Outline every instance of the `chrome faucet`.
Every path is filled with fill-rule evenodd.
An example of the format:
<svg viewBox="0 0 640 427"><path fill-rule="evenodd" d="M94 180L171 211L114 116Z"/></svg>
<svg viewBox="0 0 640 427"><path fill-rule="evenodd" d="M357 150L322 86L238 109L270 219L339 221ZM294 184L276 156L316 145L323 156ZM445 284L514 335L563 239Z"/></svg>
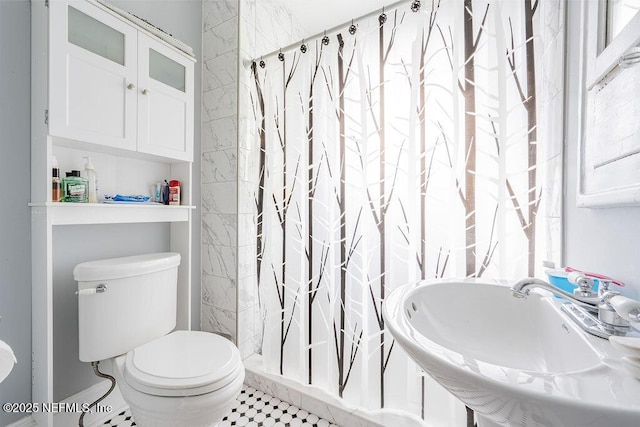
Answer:
<svg viewBox="0 0 640 427"><path fill-rule="evenodd" d="M534 278L526 278L519 281L511 287L513 296L519 298L526 298L530 293L531 289L538 288L549 291L567 300L560 308L586 332L602 338L607 338L612 335L625 336L639 335L630 326L631 321L640 326L640 302L621 296L619 292L609 290L610 281L600 279L600 284L598 292L594 292L593 287L594 283L592 279L579 272L569 273L568 280L578 286L572 294L556 287L542 280Z"/></svg>

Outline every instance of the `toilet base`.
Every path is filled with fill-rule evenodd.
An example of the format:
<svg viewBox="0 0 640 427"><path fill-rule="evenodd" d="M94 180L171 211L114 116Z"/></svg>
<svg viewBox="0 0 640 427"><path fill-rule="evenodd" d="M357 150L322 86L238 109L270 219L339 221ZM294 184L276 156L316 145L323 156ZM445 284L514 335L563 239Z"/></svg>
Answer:
<svg viewBox="0 0 640 427"><path fill-rule="evenodd" d="M123 375L125 358L121 356L111 360L112 370L123 398L129 406L137 426L144 427L212 427L217 425L231 409L233 403L241 391L244 379L244 370L230 383L221 389L202 395L183 397L175 397L153 396L142 393L134 389L126 383Z"/></svg>

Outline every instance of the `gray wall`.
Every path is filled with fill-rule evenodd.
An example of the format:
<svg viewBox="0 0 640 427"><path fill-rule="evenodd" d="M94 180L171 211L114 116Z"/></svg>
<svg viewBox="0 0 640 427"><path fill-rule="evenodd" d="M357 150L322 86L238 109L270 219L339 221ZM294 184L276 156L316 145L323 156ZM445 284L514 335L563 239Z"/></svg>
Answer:
<svg viewBox="0 0 640 427"><path fill-rule="evenodd" d="M0 208L0 338L11 345L19 361L10 375L0 386L0 402L31 402L31 273L30 250L30 211L26 204L30 201L30 8L28 0L0 0L0 171L2 182L7 185ZM147 224L139 226L102 226L56 227L54 285L54 369L56 378L65 377L65 381L55 381L54 397L57 401L80 391L94 382L91 370L77 361L77 312L74 299L68 296L75 285L70 275L72 266L83 260L137 253L168 250L169 228L164 224ZM111 3L146 19L194 48L198 62L195 68L195 142L194 153L200 153L200 142L201 42L202 5L200 0L118 0ZM200 325L200 222L196 220L193 224L192 305L192 327L198 330ZM200 159L197 154L194 159L192 191L197 204L200 192ZM20 418L23 414L10 415L0 411L0 425L6 425ZM193 218L200 218L198 206Z"/></svg>
<svg viewBox="0 0 640 427"><path fill-rule="evenodd" d="M577 159L579 132L578 112L581 107L579 93L582 89L578 78L580 61L579 43L580 37L579 27L580 25L579 0L568 1L567 25L568 37L567 79L566 144L564 228L565 226L565 264L573 267L598 272L612 276L626 283L625 293L633 297L640 296L640 263L637 246L640 241L640 207L621 208L593 209L576 207L577 182Z"/></svg>
<svg viewBox="0 0 640 427"><path fill-rule="evenodd" d="M27 205L30 199L30 31L30 16L29 1L18 1L0 1L0 180L5 188L0 205L0 317L0 338L12 347L19 362L0 387L0 402L31 402L31 275L30 252L30 211ZM23 417L19 414L6 414L0 410L0 425L5 425Z"/></svg>

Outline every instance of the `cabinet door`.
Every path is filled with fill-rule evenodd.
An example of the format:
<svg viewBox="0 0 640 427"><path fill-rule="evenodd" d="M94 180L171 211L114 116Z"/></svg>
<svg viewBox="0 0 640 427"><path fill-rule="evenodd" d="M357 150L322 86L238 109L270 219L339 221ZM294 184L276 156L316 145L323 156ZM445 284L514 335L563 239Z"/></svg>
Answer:
<svg viewBox="0 0 640 427"><path fill-rule="evenodd" d="M49 48L50 68L49 95L49 131L51 135L108 146L136 150L137 60L137 30L121 21L102 9L85 1L50 1L50 44Z"/></svg>
<svg viewBox="0 0 640 427"><path fill-rule="evenodd" d="M138 75L139 89L138 108L138 151L185 161L193 161L194 98L193 93L194 78L193 73L193 61L145 34L138 33Z"/></svg>

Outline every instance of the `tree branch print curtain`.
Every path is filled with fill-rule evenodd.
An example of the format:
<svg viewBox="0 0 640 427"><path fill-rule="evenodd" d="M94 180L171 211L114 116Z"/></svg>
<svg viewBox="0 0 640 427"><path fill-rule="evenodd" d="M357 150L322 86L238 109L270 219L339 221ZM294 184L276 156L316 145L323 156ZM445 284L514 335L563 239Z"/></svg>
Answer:
<svg viewBox="0 0 640 427"><path fill-rule="evenodd" d="M322 388L366 408L397 408L424 416L425 391L420 370L404 354L386 328L381 308L386 295L399 286L425 279L452 278L515 279L540 273L542 260L558 260L560 247L559 210L561 196L563 51L564 6L560 0L433 0L414 13L407 5L318 40L252 67L255 161L258 284L264 325L263 354L267 370Z"/></svg>

